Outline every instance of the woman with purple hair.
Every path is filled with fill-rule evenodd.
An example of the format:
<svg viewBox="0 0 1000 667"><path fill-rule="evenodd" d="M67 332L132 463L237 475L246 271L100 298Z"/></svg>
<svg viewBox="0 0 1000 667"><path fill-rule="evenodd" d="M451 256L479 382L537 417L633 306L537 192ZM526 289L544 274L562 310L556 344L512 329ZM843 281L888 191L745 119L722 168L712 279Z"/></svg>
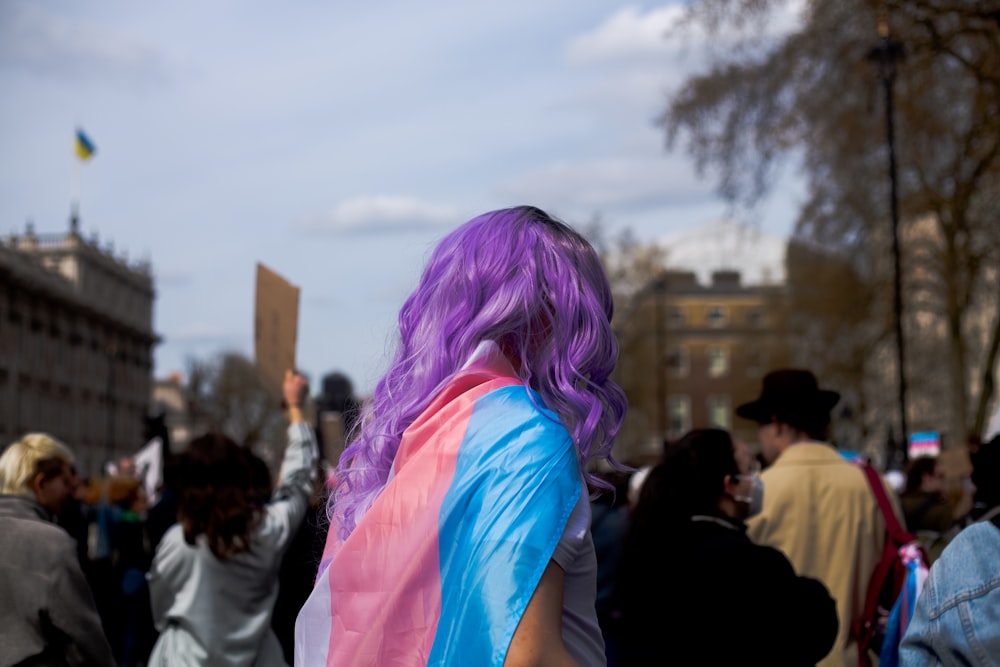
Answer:
<svg viewBox="0 0 1000 667"><path fill-rule="evenodd" d="M296 620L296 665L604 665L603 645L595 611L596 562L589 527L586 467L593 459L607 459L626 408L623 392L610 380L618 349L611 327L612 301L607 279L595 252L580 234L536 208L519 207L480 215L445 237L434 251L417 286L400 311L398 349L338 466L328 539L316 587Z"/></svg>

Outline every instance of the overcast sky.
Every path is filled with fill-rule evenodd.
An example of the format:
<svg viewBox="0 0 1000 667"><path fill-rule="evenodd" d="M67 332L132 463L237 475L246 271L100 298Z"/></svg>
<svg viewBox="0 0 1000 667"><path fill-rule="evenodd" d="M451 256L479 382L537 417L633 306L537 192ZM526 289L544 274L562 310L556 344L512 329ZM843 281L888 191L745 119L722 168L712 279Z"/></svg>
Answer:
<svg viewBox="0 0 1000 667"><path fill-rule="evenodd" d="M66 230L77 160L72 152L74 127L83 127L98 151L80 170L82 231L131 259L151 259L155 278L156 377L185 369L185 359L231 349L252 353L254 266L259 260L301 287L298 365L315 378L337 370L351 377L359 394L371 390L392 348L395 314L413 286L429 250L444 233L481 212L522 203L535 204L580 227L599 213L609 235L630 227L640 239L653 240L720 221L726 209L682 152L668 153L655 120L679 82L705 65L704 37L674 29L682 11L678 3L624 3L590 0L512 0L476 3L453 0L281 3L177 0L165 3L4 0L0 8L0 233L21 232L29 218L40 233ZM785 235L793 218L794 188L787 187L754 220L763 230Z"/></svg>

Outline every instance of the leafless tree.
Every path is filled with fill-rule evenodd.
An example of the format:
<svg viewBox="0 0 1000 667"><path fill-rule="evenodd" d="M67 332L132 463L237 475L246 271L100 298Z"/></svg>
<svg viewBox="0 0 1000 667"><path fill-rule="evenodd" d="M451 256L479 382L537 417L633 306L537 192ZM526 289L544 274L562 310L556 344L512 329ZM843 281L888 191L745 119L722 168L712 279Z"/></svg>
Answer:
<svg viewBox="0 0 1000 667"><path fill-rule="evenodd" d="M879 40L879 24L906 50L894 79L900 217L908 317L927 315L943 323L940 343L933 355L939 369L934 392L949 405L949 430L954 436L981 432L994 385L1000 327L995 265L1000 257L1000 229L996 193L1000 191L1000 0L854 0L805 2L799 28L777 38L760 29L786 0L699 0L690 5L689 24L707 27L711 35L744 35L704 73L690 79L670 102L662 120L669 145L683 144L701 169L714 174L720 192L737 205L753 207L771 187L776 166L786 159L799 160L809 193L796 221L796 235L838 256L851 257L868 267L874 286L883 285L887 277L889 210L885 131L878 75L867 56ZM910 325L908 335L918 335L922 329Z"/></svg>
<svg viewBox="0 0 1000 667"><path fill-rule="evenodd" d="M240 353L226 352L209 360L189 359L187 393L190 418L197 429L221 431L237 442L249 447L270 464L274 465L285 445L283 432L285 419L274 392L264 387L252 361Z"/></svg>

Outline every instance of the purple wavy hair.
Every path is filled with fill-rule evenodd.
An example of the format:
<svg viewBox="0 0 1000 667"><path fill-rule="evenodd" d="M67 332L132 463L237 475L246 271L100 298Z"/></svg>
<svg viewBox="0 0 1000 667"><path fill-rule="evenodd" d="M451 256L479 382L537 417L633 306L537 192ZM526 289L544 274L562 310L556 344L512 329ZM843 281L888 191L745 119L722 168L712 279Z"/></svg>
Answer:
<svg viewBox="0 0 1000 667"><path fill-rule="evenodd" d="M337 488L328 510L340 525L339 539L345 540L385 486L402 435L471 356L482 340L494 340L512 361L524 385L537 391L548 408L557 414L572 436L582 470L593 458L611 459L611 448L627 407L623 391L609 378L617 362L618 346L610 325L613 308L608 280L595 251L579 233L535 207L519 207L486 213L466 223L443 239L433 252L418 285L399 312L399 341L394 361L376 387L372 401L360 421L353 441L344 451L337 469ZM588 481L601 485L598 479L586 473Z"/></svg>

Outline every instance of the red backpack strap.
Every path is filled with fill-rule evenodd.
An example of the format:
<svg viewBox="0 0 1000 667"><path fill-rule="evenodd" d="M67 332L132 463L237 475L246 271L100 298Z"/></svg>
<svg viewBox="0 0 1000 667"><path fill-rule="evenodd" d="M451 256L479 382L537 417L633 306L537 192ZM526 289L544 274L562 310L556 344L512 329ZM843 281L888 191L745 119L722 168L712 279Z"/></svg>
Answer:
<svg viewBox="0 0 1000 667"><path fill-rule="evenodd" d="M903 528L893 509L878 472L870 465L864 464L862 468L883 517L890 540L901 546L915 539Z"/></svg>
<svg viewBox="0 0 1000 667"><path fill-rule="evenodd" d="M871 624L876 615L880 594L887 580L891 575L893 565L897 557L899 547L913 539L903 528L894 512L878 472L871 465L863 464L861 468L883 517L888 534L881 558L869 581L862 614L860 618L854 622L852 629L858 645L858 667L871 667L872 663L868 652L873 630Z"/></svg>

